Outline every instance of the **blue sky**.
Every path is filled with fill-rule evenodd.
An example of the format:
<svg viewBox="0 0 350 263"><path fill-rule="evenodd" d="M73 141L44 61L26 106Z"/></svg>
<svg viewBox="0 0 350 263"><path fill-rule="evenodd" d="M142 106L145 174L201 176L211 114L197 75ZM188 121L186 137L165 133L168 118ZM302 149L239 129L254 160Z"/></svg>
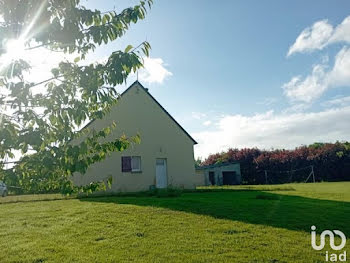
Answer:
<svg viewBox="0 0 350 263"><path fill-rule="evenodd" d="M350 67L350 54L348 48L350 41L350 23L339 26L350 14L350 1L223 1L201 1L197 0L185 1L155 0L152 8L145 20L133 25L124 37L115 43L99 48L91 59L101 59L109 55L113 50L124 48L130 43L135 46L145 40L149 41L152 47L151 57L145 70L139 73L141 81L159 101L200 144L194 148L196 156L206 157L210 153L223 150L229 147L289 148L318 141L350 140L348 133L350 120L350 71ZM92 9L110 10L114 8L119 10L138 1L99 1L86 0L81 3ZM129 85L135 78L130 77ZM339 64L336 68L335 61Z"/></svg>

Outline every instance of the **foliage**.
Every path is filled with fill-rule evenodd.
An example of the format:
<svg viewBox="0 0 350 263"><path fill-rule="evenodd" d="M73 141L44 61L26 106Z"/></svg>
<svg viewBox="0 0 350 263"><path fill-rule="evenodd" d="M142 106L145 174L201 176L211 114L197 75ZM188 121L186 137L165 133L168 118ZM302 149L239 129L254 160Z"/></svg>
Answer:
<svg viewBox="0 0 350 263"><path fill-rule="evenodd" d="M245 184L261 184L265 183L264 170L273 171L277 173L272 173L275 178L271 181L281 181L281 177L289 177L289 173L278 173L278 171L287 171L300 169L313 165L315 173L315 179L318 181L337 181L350 180L350 142L337 142L335 143L315 143L311 145L299 147L292 150L260 150L255 148L251 149L230 149L226 152L211 155L200 165L209 165L222 162L240 162L241 166L242 179ZM297 182L305 181L305 175L301 176L296 175L292 179Z"/></svg>
<svg viewBox="0 0 350 263"><path fill-rule="evenodd" d="M201 165L202 161L200 158L196 158L198 159L195 159L195 167L199 167Z"/></svg>
<svg viewBox="0 0 350 263"><path fill-rule="evenodd" d="M144 42L134 49L130 44L123 50L114 51L108 58L106 62L84 63L86 56L98 46L112 42L123 36L131 24L144 19L147 11L151 6L153 0L145 0L133 7L127 8L119 13L112 11L103 13L98 10L90 10L81 5L79 0L52 0L48 1L30 0L1 0L0 5L0 16L3 20L0 25L0 55L6 55L6 45L23 42L26 50L45 48L57 52L76 54L77 58L73 61L62 61L57 68L52 68L52 78L38 80L34 83L27 80L31 70L29 62L18 57L0 65L0 151L0 176L11 185L15 183L27 192L55 192L70 193L78 191L92 191L104 188L106 183L97 182L83 188L74 187L69 178L75 172L84 173L90 165L105 159L112 152L125 150L131 143L136 143L140 140L137 135L117 137L109 136L116 125L111 125L100 131L78 130L87 120L100 119L106 115L117 101L118 95L114 87L125 82L128 75L143 66L142 55L149 55L150 43ZM8 170L3 169L7 159L14 158L17 151L21 152L21 159ZM39 86L45 89L44 93L33 92L34 88Z"/></svg>

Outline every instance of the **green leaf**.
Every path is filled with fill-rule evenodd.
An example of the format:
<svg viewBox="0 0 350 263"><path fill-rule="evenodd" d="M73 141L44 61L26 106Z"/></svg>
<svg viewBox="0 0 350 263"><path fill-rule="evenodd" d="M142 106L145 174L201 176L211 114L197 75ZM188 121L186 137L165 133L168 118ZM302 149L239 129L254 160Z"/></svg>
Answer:
<svg viewBox="0 0 350 263"><path fill-rule="evenodd" d="M128 45L124 51L126 53L127 53L134 47L132 45Z"/></svg>
<svg viewBox="0 0 350 263"><path fill-rule="evenodd" d="M31 72L31 65L22 58L14 63L8 63L0 73L0 105L6 99L11 106L11 117L2 116L0 131L0 158L14 157L14 153L22 151L19 162L8 171L14 174L15 181L12 185L20 187L26 193L61 192L67 194L84 190L94 191L100 188L96 183L84 188L74 186L68 178L76 172L84 173L92 163L101 161L114 152L126 149L134 142L133 137L127 137L116 140L109 137L116 124L106 127L100 127L102 131L91 132L88 128L82 131L76 131L84 121L90 119L103 118L117 102L117 91L101 88L108 86L113 86L124 83L130 73L142 67L140 55L132 52L134 46L128 45L125 50L117 50L111 54L107 61L82 65L78 63L94 52L97 46L114 41L124 35L132 23L144 18L146 12L144 0L134 7L129 7L119 12L102 13L98 10L89 10L78 1L72 0L65 1L53 0L45 1L46 5L37 18L46 28L38 34L28 34L28 43L46 44L49 49L60 52L75 54L76 58L72 61L63 60L56 67L51 69L52 75L46 80L41 76L33 81L28 79ZM26 5L8 4L9 1L0 1L0 6L3 29L12 28L13 21L19 21L17 17L27 9ZM45 92L39 94L33 93L31 88L38 85L45 85ZM9 39L13 37L11 30L1 30L2 39ZM145 52L150 48L144 43Z"/></svg>

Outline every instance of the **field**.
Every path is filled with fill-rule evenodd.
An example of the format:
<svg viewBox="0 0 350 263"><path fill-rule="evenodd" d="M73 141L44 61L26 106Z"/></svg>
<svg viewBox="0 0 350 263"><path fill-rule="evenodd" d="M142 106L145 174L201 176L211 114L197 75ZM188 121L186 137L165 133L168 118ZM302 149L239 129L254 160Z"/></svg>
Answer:
<svg viewBox="0 0 350 263"><path fill-rule="evenodd" d="M319 232L325 229L338 229L344 232L346 236L350 237L350 182L334 183L295 184L268 186L247 186L206 188L195 193L184 193L178 197L99 197L79 199L72 198L68 199L55 195L8 197L0 199L0 262L6 262L232 262L325 262L325 250L331 251L328 246L322 251L314 251L310 244L310 227L314 224ZM350 242L344 248L350 255Z"/></svg>

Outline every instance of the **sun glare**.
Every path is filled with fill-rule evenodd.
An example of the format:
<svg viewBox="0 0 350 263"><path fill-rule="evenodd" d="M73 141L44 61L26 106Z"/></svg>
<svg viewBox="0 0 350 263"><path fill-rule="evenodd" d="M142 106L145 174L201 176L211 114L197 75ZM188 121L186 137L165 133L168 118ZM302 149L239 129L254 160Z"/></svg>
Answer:
<svg viewBox="0 0 350 263"><path fill-rule="evenodd" d="M21 39L11 39L13 40L9 40L6 45L6 54L5 52L4 56L11 61L20 59L21 57L22 59L25 53L25 44L23 40Z"/></svg>
<svg viewBox="0 0 350 263"><path fill-rule="evenodd" d="M0 70L4 69L6 67L14 61L18 60L19 59L24 59L25 53L25 43L23 39L19 38L19 39L9 39L5 45L5 52L0 58Z"/></svg>

